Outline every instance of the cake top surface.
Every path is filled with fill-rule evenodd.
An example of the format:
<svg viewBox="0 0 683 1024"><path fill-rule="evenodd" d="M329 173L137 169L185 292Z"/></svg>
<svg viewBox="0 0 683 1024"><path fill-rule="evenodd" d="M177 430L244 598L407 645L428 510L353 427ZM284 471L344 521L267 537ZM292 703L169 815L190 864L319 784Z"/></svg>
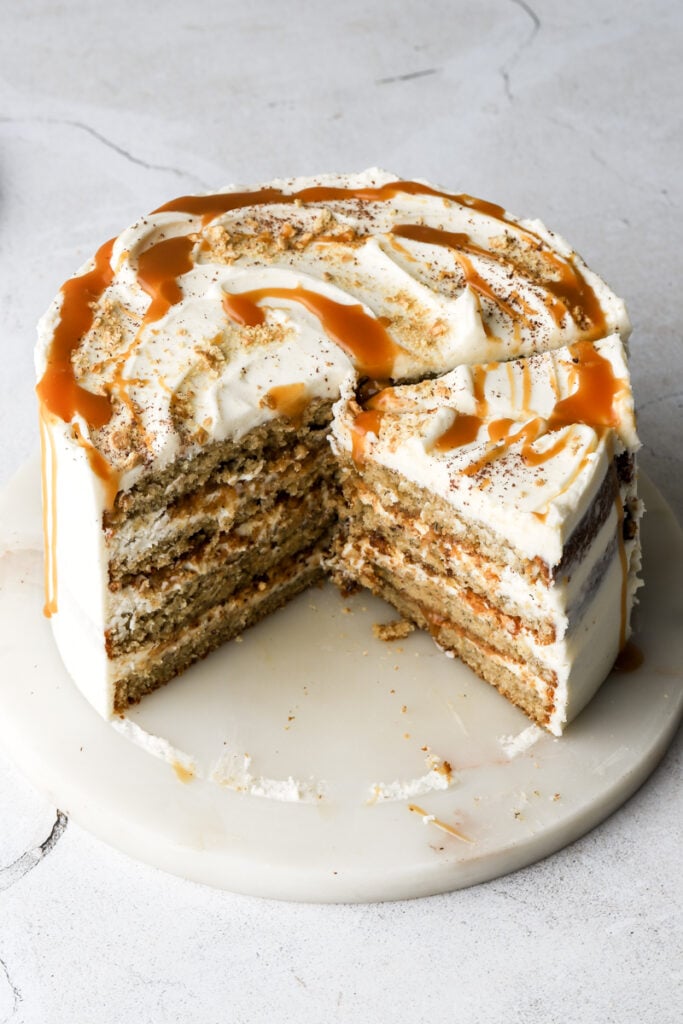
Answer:
<svg viewBox="0 0 683 1024"><path fill-rule="evenodd" d="M435 494L457 510L488 525L529 558L541 557L549 567L560 562L564 545L594 499L613 453L638 448L633 401L624 347L618 334L594 342L582 340L571 345L509 361L458 367L437 379L385 388L364 399L348 384L333 430L337 446L350 452L357 462L372 461L400 473L402 477Z"/></svg>
<svg viewBox="0 0 683 1024"><path fill-rule="evenodd" d="M315 397L334 399L349 373L391 383L441 375L460 365L507 361L618 332L625 338L630 330L623 305L565 242L536 221L520 221L493 204L372 169L361 174L289 179L254 188L228 188L210 195L181 197L157 209L105 244L85 267L64 285L40 323L36 357L42 413L70 426L75 440L89 449L91 465L100 475L115 474L117 487L129 487L148 469L158 467L210 440L237 439L255 426Z"/></svg>

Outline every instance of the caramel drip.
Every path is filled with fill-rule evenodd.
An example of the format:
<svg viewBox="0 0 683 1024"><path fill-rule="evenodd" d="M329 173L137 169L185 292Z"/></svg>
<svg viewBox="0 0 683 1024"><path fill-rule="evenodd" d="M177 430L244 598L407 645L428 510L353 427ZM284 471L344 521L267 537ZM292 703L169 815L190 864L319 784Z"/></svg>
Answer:
<svg viewBox="0 0 683 1024"><path fill-rule="evenodd" d="M258 289L240 293L225 293L223 304L228 316L241 325L255 326L264 322L264 313L256 303L266 299L279 298L297 302L318 318L326 334L348 354L353 358L357 368L372 377L386 379L391 377L396 356L401 351L380 321L366 313L361 305L340 303L318 293L300 287L290 288L279 288Z"/></svg>
<svg viewBox="0 0 683 1024"><path fill-rule="evenodd" d="M355 418L351 426L352 438L352 458L357 463L362 462L365 456L366 434L372 433L379 437L383 413L379 408L361 411Z"/></svg>
<svg viewBox="0 0 683 1024"><path fill-rule="evenodd" d="M471 415L463 414L454 409L455 418L450 427L434 441L431 449L439 452L446 452L458 447L472 443L476 438L480 428L488 412L488 402L485 396L485 386L487 374L487 367L478 365L471 368L473 383L473 395L475 402L475 414Z"/></svg>
<svg viewBox="0 0 683 1024"><path fill-rule="evenodd" d="M176 279L189 271L195 266L192 259L193 240L188 236L182 235L160 241L141 253L138 259L137 277L141 286L152 298L143 320L143 325L156 321L165 315L169 308L181 301L183 293Z"/></svg>
<svg viewBox="0 0 683 1024"><path fill-rule="evenodd" d="M437 438L433 445L433 450L440 452L448 451L454 448L472 443L476 438L482 422L479 416L460 414L456 412L453 422L449 428Z"/></svg>
<svg viewBox="0 0 683 1024"><path fill-rule="evenodd" d="M485 388L488 372L486 366L479 365L472 367L473 387L473 394L476 404L476 412L479 417L483 418L487 416L489 411L489 404L485 394Z"/></svg>
<svg viewBox="0 0 683 1024"><path fill-rule="evenodd" d="M255 327L262 325L265 321L265 312L254 300L251 293L237 293L225 292L222 301L223 308L230 319L241 326Z"/></svg>
<svg viewBox="0 0 683 1024"><path fill-rule="evenodd" d="M567 312L578 322L584 340L595 340L607 334L606 318L597 295L574 262L546 249L540 236L527 228L521 229L506 217L503 209L477 199L474 208L516 228L522 236L526 237L549 265L550 271L539 284L547 292L546 305L558 326ZM473 243L467 234L450 232L422 225L405 224L392 227L392 234L417 241L451 248L471 287L490 298L514 320L528 320L526 313L520 314L506 301L494 293L490 286L479 276L463 253L467 252L506 264L519 265L508 253L485 249Z"/></svg>
<svg viewBox="0 0 683 1024"><path fill-rule="evenodd" d="M498 458L514 444L519 441L523 441L521 456L526 458L526 453L532 450L531 446L544 432L544 423L540 418L536 418L523 425L520 430L513 434L508 434L501 438L506 443L502 445L498 443L493 444L480 458L463 469L463 474L467 476L473 476L483 468ZM497 422L503 424L503 420ZM545 461L542 457L539 461Z"/></svg>
<svg viewBox="0 0 683 1024"><path fill-rule="evenodd" d="M577 266L570 259L566 260L551 252L545 250L542 255L552 266L557 275L556 279L550 278L544 281L545 288L560 302L561 306L549 302L548 307L557 323L561 322L563 313L562 306L579 322L584 340L595 340L604 336L607 332L606 318L595 290L590 286ZM591 323L589 327L583 326L581 321L586 319ZM531 234L534 239L540 237L525 229L525 233Z"/></svg>
<svg viewBox="0 0 683 1024"><path fill-rule="evenodd" d="M296 424L300 424L305 410L310 402L310 398L306 384L301 382L271 387L264 398L264 404Z"/></svg>
<svg viewBox="0 0 683 1024"><path fill-rule="evenodd" d="M497 443L508 435L515 421L510 418L503 418L489 422L488 429L489 438L492 442Z"/></svg>
<svg viewBox="0 0 683 1024"><path fill-rule="evenodd" d="M531 443L528 443L524 446L521 454L526 464L533 467L541 465L548 461L560 453L564 448L567 443L567 437L563 432L555 441L552 445L541 451L532 447Z"/></svg>
<svg viewBox="0 0 683 1024"><path fill-rule="evenodd" d="M522 364L522 407L525 412L529 411L531 407L532 384L533 384L528 362L525 360Z"/></svg>
<svg viewBox="0 0 683 1024"><path fill-rule="evenodd" d="M47 367L36 388L39 399L44 408L65 422L69 421L78 413L94 428L103 427L111 419L112 409L109 397L92 393L79 385L76 380L72 363L72 355L94 322L94 307L113 280L114 272L111 266L111 255L115 239L111 239L99 248L94 258L95 266L85 273L66 282L61 289L63 297L59 321L55 329L47 360Z"/></svg>
<svg viewBox="0 0 683 1024"><path fill-rule="evenodd" d="M366 400L359 400L364 409L374 409L389 413L418 411L419 405L415 399L409 398L402 394L400 387L382 386L381 382L377 382L381 389L373 394Z"/></svg>
<svg viewBox="0 0 683 1024"><path fill-rule="evenodd" d="M637 645L629 640L621 649L617 657L613 667L613 671L629 672L634 671L640 667L644 661L644 657L643 653Z"/></svg>
<svg viewBox="0 0 683 1024"><path fill-rule="evenodd" d="M614 407L615 401L624 386L615 376L610 362L599 354L592 343L584 339L572 345L569 350L576 367L577 389L567 397L557 402L548 422L549 430L574 423L582 423L592 427L600 434L607 427L616 427L618 423L618 415Z"/></svg>
<svg viewBox="0 0 683 1024"><path fill-rule="evenodd" d="M57 503L56 484L57 462L55 457L54 442L47 420L47 410L41 405L39 412L41 451L41 478L43 498L42 519L44 546L44 584L45 602L42 613L49 618L58 611L57 598L57 520L56 511Z"/></svg>
<svg viewBox="0 0 683 1024"><path fill-rule="evenodd" d="M178 779L183 783L188 783L194 779L195 775L194 771L177 761L172 761L172 767Z"/></svg>
<svg viewBox="0 0 683 1024"><path fill-rule="evenodd" d="M514 405L516 393L516 381L514 369L515 364L512 360L505 363L505 364L510 392L510 397L511 405Z"/></svg>

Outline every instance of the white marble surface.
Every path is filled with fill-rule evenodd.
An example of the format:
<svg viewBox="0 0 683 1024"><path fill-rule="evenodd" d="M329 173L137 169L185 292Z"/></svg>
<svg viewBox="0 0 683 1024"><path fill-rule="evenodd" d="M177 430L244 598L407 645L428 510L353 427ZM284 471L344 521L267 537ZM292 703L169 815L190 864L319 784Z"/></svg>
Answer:
<svg viewBox="0 0 683 1024"><path fill-rule="evenodd" d="M32 374L33 324L63 280L96 246L143 211L176 194L233 181L382 164L407 177L420 175L501 202L516 213L538 215L566 236L627 300L634 324L633 373L644 449L641 463L683 519L681 272L680 222L683 145L680 128L683 9L678 2L518 0L315 3L311 0L232 2L118 4L25 2L3 4L0 40L0 322L1 328L0 485L36 445ZM0 1022L160 1021L207 1022L366 1021L652 1022L678 1022L683 1004L681 904L681 735L657 771L629 803L594 832L545 862L484 886L422 901L366 906L295 906L217 893L137 864L90 837L29 786L0 753Z"/></svg>

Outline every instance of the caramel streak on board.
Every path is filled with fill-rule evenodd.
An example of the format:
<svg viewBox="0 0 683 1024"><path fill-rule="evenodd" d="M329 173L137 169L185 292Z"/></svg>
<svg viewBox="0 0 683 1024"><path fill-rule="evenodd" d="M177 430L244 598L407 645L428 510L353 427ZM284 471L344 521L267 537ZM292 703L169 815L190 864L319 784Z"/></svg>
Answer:
<svg viewBox="0 0 683 1024"><path fill-rule="evenodd" d="M418 805L412 803L407 806L410 811L421 816L425 824L432 824L444 832L465 843L471 844L475 841L452 826L431 814Z"/></svg>
<svg viewBox="0 0 683 1024"><path fill-rule="evenodd" d="M636 644L629 640L622 648L619 653L613 667L613 671L624 672L629 672L637 670L644 663L644 654Z"/></svg>

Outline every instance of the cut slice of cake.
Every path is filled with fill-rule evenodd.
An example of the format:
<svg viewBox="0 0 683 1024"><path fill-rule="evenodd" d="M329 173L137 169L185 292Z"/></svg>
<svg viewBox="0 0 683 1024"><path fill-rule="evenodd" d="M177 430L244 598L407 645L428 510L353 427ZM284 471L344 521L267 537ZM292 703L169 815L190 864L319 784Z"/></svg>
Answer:
<svg viewBox="0 0 683 1024"><path fill-rule="evenodd" d="M559 730L563 688L584 677L578 638L594 610L606 607L604 635L592 626L597 654L589 679L607 674L618 645L594 564L599 548L614 591L617 565L607 544L618 510L610 467L615 467L624 490L623 530L634 532L623 549L622 641L626 634L638 545L628 377L616 333L625 341L630 328L623 304L564 241L536 221L520 221L495 204L374 171L291 180L172 200L103 245L81 271L65 283L40 324L36 358L42 441L47 610L63 660L80 690L103 716L116 715L324 575L326 557L337 551L337 570L379 589L484 675L497 683L536 718ZM578 419L547 390L550 378L570 394L573 369L563 370L567 345L580 366L609 365L621 388L613 406L619 422ZM415 434L402 440L439 473L419 479L379 458L384 443L402 424ZM510 516L499 473L521 465L521 481L530 475L529 460L536 459L532 495ZM438 488L471 449L480 453L460 468L462 508ZM437 609L436 593L455 568L447 612ZM334 451L328 443L334 404L349 379L336 426ZM411 416L398 416L394 403L418 403ZM552 499L552 486L566 476L565 497ZM585 404L601 411L603 400L596 387ZM491 599L490 580L501 590L498 605ZM417 529L421 558L411 558ZM348 400L360 385L361 405ZM337 543L341 514L346 541Z"/></svg>
<svg viewBox="0 0 683 1024"><path fill-rule="evenodd" d="M342 485L347 504L336 564L338 580L361 584L387 600L406 618L428 631L445 651L454 653L537 722L557 735L588 701L608 673L629 635L629 617L639 569L638 523L640 508L635 488L634 455L638 446L627 366L621 341L616 334L598 342L579 341L572 346L507 362L458 368L437 380L383 389L369 397L357 394L351 380L333 423L334 446L342 464Z"/></svg>

